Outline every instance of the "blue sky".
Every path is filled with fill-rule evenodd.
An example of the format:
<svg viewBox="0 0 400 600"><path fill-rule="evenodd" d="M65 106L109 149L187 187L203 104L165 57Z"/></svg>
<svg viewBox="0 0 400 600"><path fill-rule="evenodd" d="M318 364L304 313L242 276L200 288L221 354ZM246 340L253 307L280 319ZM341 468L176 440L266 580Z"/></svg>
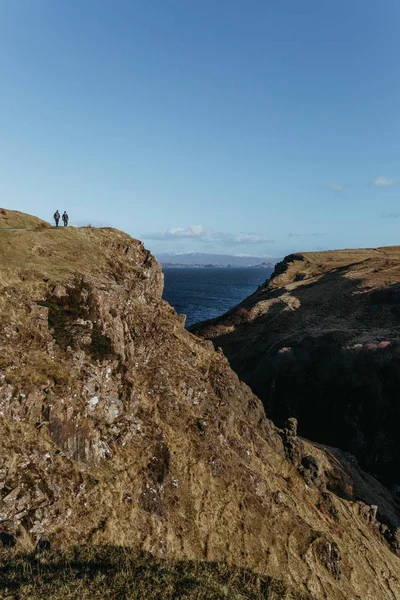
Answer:
<svg viewBox="0 0 400 600"><path fill-rule="evenodd" d="M0 5L0 205L32 213L49 220L56 208L69 211L72 225L92 224L118 227L143 240L153 252L178 252L193 251L278 256L297 250L387 245L400 243L400 38L398 31L400 4L395 0L275 0L140 0L1 0Z"/></svg>

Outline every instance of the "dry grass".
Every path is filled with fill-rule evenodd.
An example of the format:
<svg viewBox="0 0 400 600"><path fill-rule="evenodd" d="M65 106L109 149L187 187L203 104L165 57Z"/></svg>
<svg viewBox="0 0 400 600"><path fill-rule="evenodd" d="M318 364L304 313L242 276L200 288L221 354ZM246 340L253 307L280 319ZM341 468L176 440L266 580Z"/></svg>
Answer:
<svg viewBox="0 0 400 600"><path fill-rule="evenodd" d="M4 216L0 210L0 286L5 286L13 292L12 286L37 293L46 282L51 281L61 282L66 280L70 281L72 276L78 273L83 276L100 274L107 275L107 264L112 263L112 270L118 273L118 266L122 270L127 267L132 271L137 271L137 264L132 255L125 252L128 246L132 244L132 238L125 233L109 228L75 227L51 227L45 222L35 217L14 211L6 211Z"/></svg>
<svg viewBox="0 0 400 600"><path fill-rule="evenodd" d="M0 553L0 578L1 582L0 599L5 600L41 600L48 597L54 600L85 599L95 600L116 599L137 600L145 598L149 600L171 599L200 600L307 600L308 596L291 590L281 582L266 576L261 576L248 569L239 568L220 563L160 560L150 554L120 547L86 547L74 547L68 551L43 554L21 554L11 551Z"/></svg>
<svg viewBox="0 0 400 600"><path fill-rule="evenodd" d="M301 434L313 440L349 450L359 458L362 466L389 485L397 485L400 448L397 425L400 340L400 246L371 249L347 250L292 254L276 266L274 276L252 295L221 317L190 328L223 349L233 368L263 402L269 417L280 427L290 415L299 418ZM251 319L234 319L239 311L247 311Z"/></svg>
<svg viewBox="0 0 400 600"><path fill-rule="evenodd" d="M21 284L26 288L30 281L35 282L49 278L57 280L68 274L76 273L77 271L92 274L96 271L100 264L104 267L104 253L99 251L103 241L109 232L104 230L95 230L84 228L57 228L39 229L29 230L3 230L0 235L0 266L5 277L4 284L16 283Z"/></svg>
<svg viewBox="0 0 400 600"><path fill-rule="evenodd" d="M10 210L8 209L0 208L0 229L20 228L21 229L42 228L46 228L50 226L47 222L40 219L34 216L17 211Z"/></svg>
<svg viewBox="0 0 400 600"><path fill-rule="evenodd" d="M314 598L393 598L397 591L398 559L344 501L335 499L340 523L318 507L319 490L306 487L296 469L282 458L276 432L264 418L260 405L230 371L224 358L184 331L173 310L161 301L162 272L140 243L115 230L84 228L52 228L20 231L0 230L0 284L5 283L0 306L0 366L4 372L0 426L3 496L14 493L15 501L7 499L6 516L18 522L16 550L0 557L0 597L9 599L128 598L206 598L287 600L297 598L282 583L219 563L190 563L187 559L229 560L238 565L246 565L312 593ZM329 563L314 550L318 539L339 545L343 558L343 580L333 579ZM121 398L125 409L111 425L101 405L92 413L87 403L95 395ZM40 558L30 553L38 535L48 535L53 548L70 548L86 542L92 547L55 552ZM187 562L168 562L114 546L121 545L182 559ZM110 458L103 456L98 440L112 451ZM109 357L108 334L118 358ZM76 321L91 321L88 331ZM278 489L284 501L275 502ZM386 586L390 576L393 593Z"/></svg>

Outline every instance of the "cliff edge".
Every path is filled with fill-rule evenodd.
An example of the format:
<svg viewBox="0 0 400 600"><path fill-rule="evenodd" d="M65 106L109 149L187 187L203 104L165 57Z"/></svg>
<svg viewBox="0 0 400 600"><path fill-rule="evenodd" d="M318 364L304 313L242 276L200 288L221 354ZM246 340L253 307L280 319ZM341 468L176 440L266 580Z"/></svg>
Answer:
<svg viewBox="0 0 400 600"><path fill-rule="evenodd" d="M162 268L140 242L114 229L32 227L25 230L16 228L0 229L0 540L5 546L26 549L48 542L54 548L70 548L78 544L127 546L172 559L224 561L265 573L316 599L400 599L399 562L399 511L389 492L361 470L351 456L299 439L293 418L280 430L266 418L261 402L230 368L226 356L184 329L184 320L161 298L163 282Z"/></svg>
<svg viewBox="0 0 400 600"><path fill-rule="evenodd" d="M195 332L222 347L233 368L262 400L269 415L280 425L289 415L299 418L301 434L321 442L331 444L354 453L368 470L390 486L398 486L400 482L400 445L398 431L400 416L397 394L400 378L399 360L400 318L400 247L291 254L277 265L271 278L250 297L222 317L193 327Z"/></svg>

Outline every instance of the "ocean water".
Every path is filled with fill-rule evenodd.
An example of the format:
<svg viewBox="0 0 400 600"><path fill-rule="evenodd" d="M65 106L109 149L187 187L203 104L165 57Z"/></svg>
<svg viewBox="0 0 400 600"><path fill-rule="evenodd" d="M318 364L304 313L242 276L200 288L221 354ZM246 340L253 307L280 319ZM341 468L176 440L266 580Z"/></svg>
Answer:
<svg viewBox="0 0 400 600"><path fill-rule="evenodd" d="M176 310L180 314L185 314L187 318L186 325L213 318L222 314L240 302L255 291L271 274L274 269L264 268L165 268L164 273L164 292L163 296Z"/></svg>

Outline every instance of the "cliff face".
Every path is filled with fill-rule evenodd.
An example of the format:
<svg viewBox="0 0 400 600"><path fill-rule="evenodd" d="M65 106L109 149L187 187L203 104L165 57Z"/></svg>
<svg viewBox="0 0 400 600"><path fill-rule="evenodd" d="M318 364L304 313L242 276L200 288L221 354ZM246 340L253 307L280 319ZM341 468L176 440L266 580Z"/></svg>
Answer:
<svg viewBox="0 0 400 600"><path fill-rule="evenodd" d="M197 332L222 347L233 368L262 400L269 416L281 425L288 416L298 416L302 435L346 449L357 455L364 467L390 485L398 485L400 481L400 440L398 433L400 410L397 398L400 381L399 357L400 295L400 247L389 247L377 249L297 254L289 256L278 264L270 281L240 305L219 319L195 327Z"/></svg>
<svg viewBox="0 0 400 600"><path fill-rule="evenodd" d="M82 543L128 545L173 558L223 560L252 568L283 580L315 598L344 599L400 598L398 539L399 513L389 493L340 452L312 445L298 438L293 420L281 431L266 418L260 402L230 368L223 354L185 330L183 319L161 299L163 280L161 268L141 243L114 229L35 228L28 230L0 230L0 542L27 548L46 535L55 548Z"/></svg>

